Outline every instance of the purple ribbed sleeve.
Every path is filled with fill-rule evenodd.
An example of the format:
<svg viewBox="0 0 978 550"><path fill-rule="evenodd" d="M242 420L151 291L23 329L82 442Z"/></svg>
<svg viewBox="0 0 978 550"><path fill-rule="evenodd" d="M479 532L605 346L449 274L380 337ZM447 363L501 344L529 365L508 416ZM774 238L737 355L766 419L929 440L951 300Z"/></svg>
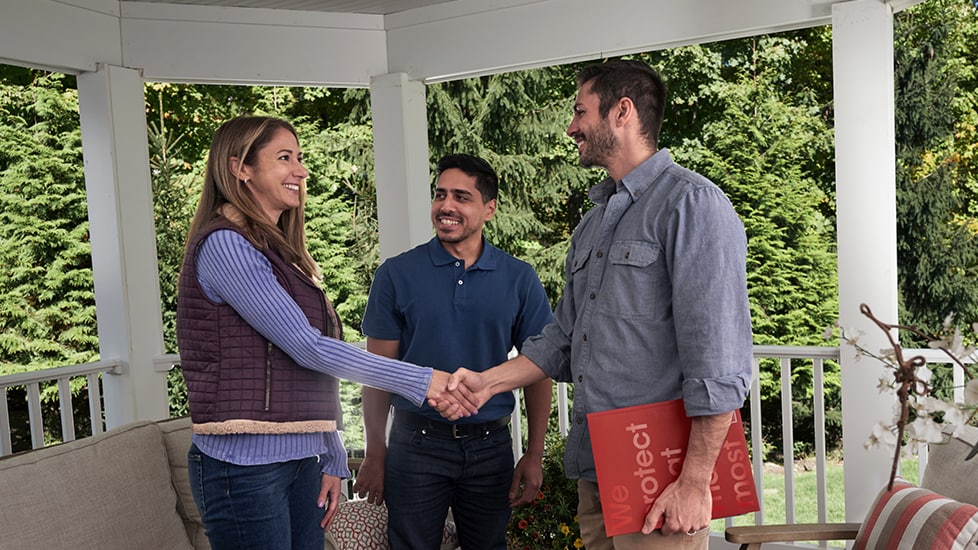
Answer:
<svg viewBox="0 0 978 550"><path fill-rule="evenodd" d="M299 307L277 282L267 259L242 236L234 231L220 230L210 234L199 249L197 260L198 280L208 297L220 303L227 303L261 334L292 357L300 366L401 395L417 405L423 404L432 374L432 369L379 356L332 338L326 337L309 324Z"/></svg>

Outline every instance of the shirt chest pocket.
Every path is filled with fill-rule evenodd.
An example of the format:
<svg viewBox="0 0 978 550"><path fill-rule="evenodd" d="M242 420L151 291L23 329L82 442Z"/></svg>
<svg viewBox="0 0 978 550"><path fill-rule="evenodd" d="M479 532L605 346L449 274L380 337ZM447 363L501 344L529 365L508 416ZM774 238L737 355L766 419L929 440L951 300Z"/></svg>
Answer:
<svg viewBox="0 0 978 550"><path fill-rule="evenodd" d="M609 254L610 263L617 265L639 267L639 268L646 267L656 261L659 255L659 247L651 242L639 241L620 241L612 244Z"/></svg>
<svg viewBox="0 0 978 550"><path fill-rule="evenodd" d="M588 271L587 269L592 251L591 247L575 250L569 267L575 302L583 305L588 286Z"/></svg>
<svg viewBox="0 0 978 550"><path fill-rule="evenodd" d="M609 250L608 264L602 290L603 298L603 308L606 312L623 317L646 317L655 315L655 308L668 303L668 299L670 284L664 264L661 260L661 248L658 243L647 241L628 240L613 242Z"/></svg>

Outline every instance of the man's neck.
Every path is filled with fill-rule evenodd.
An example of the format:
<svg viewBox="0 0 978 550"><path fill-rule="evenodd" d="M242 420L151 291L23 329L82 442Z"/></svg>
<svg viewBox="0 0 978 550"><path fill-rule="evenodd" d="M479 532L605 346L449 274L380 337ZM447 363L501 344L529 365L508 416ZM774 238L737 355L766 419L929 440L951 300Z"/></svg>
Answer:
<svg viewBox="0 0 978 550"><path fill-rule="evenodd" d="M451 255L456 258L463 260L465 269L467 269L473 266L481 255L483 247L483 243L482 234L477 236L460 242L451 242L439 241L443 248Z"/></svg>
<svg viewBox="0 0 978 550"><path fill-rule="evenodd" d="M658 150L648 147L636 147L638 148L624 149L620 150L618 155L613 159L606 168L609 175L617 182L621 182L621 180L638 166L653 156Z"/></svg>

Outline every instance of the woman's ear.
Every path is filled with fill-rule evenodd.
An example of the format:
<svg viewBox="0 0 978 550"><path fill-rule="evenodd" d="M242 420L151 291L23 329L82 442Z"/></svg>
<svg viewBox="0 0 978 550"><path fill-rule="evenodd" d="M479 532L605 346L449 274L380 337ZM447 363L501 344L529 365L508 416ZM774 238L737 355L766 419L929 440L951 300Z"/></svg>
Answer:
<svg viewBox="0 0 978 550"><path fill-rule="evenodd" d="M238 180L247 183L250 178L250 170L248 166L239 161L238 157L231 157L228 161L228 169Z"/></svg>

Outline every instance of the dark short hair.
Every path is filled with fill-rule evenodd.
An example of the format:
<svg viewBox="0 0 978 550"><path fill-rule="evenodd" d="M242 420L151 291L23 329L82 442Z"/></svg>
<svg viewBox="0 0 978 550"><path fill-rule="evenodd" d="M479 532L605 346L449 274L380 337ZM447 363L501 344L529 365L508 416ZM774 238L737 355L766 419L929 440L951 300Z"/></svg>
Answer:
<svg viewBox="0 0 978 550"><path fill-rule="evenodd" d="M458 169L476 179L476 187L482 196L483 204L498 198L498 175L488 162L481 158L467 154L457 153L443 156L436 164L436 177L446 170L451 169Z"/></svg>
<svg viewBox="0 0 978 550"><path fill-rule="evenodd" d="M614 104L623 97L628 97L635 104L641 124L641 131L651 145L657 148L659 135L664 115L667 90L664 82L659 74L646 63L636 60L611 59L605 62L586 66L577 73L577 84L579 88L590 82L591 87L590 91L599 97L599 113L602 118L606 117Z"/></svg>

